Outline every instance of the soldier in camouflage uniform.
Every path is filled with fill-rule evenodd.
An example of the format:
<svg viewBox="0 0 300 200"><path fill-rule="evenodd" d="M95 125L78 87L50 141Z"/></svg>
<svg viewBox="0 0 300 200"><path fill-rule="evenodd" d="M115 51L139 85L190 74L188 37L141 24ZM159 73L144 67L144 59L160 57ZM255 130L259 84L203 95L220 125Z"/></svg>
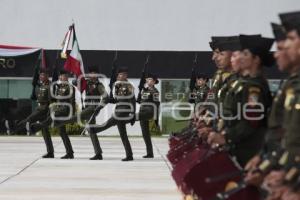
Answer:
<svg viewBox="0 0 300 200"><path fill-rule="evenodd" d="M128 82L127 78L128 76L128 69L124 67L118 69L117 76L117 81L114 85L114 89L113 93L114 95L113 99L109 99L111 103L116 103L115 110L112 117L102 125L97 126L99 127L87 128L96 133L101 132L113 126L117 125L124 148L125 148L126 156L122 161L133 161L133 156L131 146L127 135L126 126L127 122L132 124L132 126L135 121L135 113L136 101L134 93L134 88L132 84Z"/></svg>
<svg viewBox="0 0 300 200"><path fill-rule="evenodd" d="M26 126L27 129L29 129L30 125L35 122L45 120L49 115L49 106L51 102L51 98L50 89L51 84L48 78L48 71L44 69L40 71L38 88L36 89L37 97L37 101L38 105L36 109L28 117L17 124L17 128L16 132L22 129ZM46 146L47 150L47 154L44 155L43 158L53 158L54 156L54 152L52 140L49 131L48 126L43 126L42 129L42 133Z"/></svg>
<svg viewBox="0 0 300 200"><path fill-rule="evenodd" d="M140 99L137 100L138 103L140 103L140 109L138 115L138 120L140 120L140 125L142 130L142 134L146 145L147 154L142 158L154 158L153 149L151 138L149 127L149 121L154 118L156 122L158 122L159 106L160 105L159 98L159 92L155 86L159 82L156 75L149 73L148 73L146 77L146 87L143 88L141 92Z"/></svg>

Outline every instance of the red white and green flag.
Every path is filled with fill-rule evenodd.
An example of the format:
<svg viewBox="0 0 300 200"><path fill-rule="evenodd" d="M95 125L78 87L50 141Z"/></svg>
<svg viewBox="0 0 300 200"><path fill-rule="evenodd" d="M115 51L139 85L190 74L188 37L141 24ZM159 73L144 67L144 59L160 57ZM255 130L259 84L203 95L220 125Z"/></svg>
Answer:
<svg viewBox="0 0 300 200"><path fill-rule="evenodd" d="M64 65L64 68L65 70L70 72L75 75L78 79L77 81L81 84L77 84L79 90L82 92L86 89L86 81L84 77L85 73L84 65L83 62L79 47L78 41L76 35L74 27L74 24L72 27L73 38L73 42L72 49L70 53L67 57L67 59Z"/></svg>

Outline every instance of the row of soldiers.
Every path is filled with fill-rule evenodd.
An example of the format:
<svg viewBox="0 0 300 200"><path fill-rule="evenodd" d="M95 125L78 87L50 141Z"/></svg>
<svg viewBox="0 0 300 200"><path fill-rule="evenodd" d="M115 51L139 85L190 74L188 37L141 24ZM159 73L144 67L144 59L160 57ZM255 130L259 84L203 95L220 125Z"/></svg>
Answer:
<svg viewBox="0 0 300 200"><path fill-rule="evenodd" d="M126 157L121 161L133 161L133 155L130 143L127 135L126 124L131 123L132 125L139 119L143 137L146 145L147 153L144 158L154 158L152 143L149 128L149 121L156 117L159 107L159 93L155 85L159 82L157 76L148 72L144 78L145 83L140 91L138 99L135 98L134 87L128 80L128 69L120 66L116 72L116 81L114 84L112 95L108 94L103 84L99 79L98 68L92 66L86 80L85 99L85 105L82 111L76 111L75 94L76 89L75 84L69 83L69 73L64 70L60 70L59 81L51 83L49 79L48 69L41 69L39 77L39 84L36 90L38 106L28 117L17 124L15 132L25 128L31 134L41 131L47 148L47 153L42 158L54 158L54 150L52 140L49 131L49 125L58 128L61 137L66 150L66 155L61 159L74 159L74 153L70 139L66 131L66 125L72 123L77 122L83 124L88 132L94 148L95 154L90 160L103 160L102 151L97 134L111 127L116 125L119 131L121 139L125 149ZM108 103L116 104L115 110L112 117L107 120L103 125L96 125L96 117ZM136 102L140 103L140 110L136 115Z"/></svg>
<svg viewBox="0 0 300 200"><path fill-rule="evenodd" d="M300 12L280 13L281 25L272 23L275 39L263 37L259 34L255 35L242 35L226 37L212 37L210 44L213 51L212 59L215 63L218 69L212 79L212 84L204 102L196 102L195 109L195 115L190 125L179 133L173 133L169 139L170 149L167 156L173 167L172 175L176 183L186 199L200 199L204 200L223 199L240 199L300 200L300 136L299 132L300 112ZM265 67L274 66L274 60L280 72L289 74L287 78L280 86L273 99L266 79L263 72ZM273 54L269 51L276 40L277 49ZM194 90L195 94L203 92L199 87ZM198 80L203 80L203 76L198 75Z"/></svg>

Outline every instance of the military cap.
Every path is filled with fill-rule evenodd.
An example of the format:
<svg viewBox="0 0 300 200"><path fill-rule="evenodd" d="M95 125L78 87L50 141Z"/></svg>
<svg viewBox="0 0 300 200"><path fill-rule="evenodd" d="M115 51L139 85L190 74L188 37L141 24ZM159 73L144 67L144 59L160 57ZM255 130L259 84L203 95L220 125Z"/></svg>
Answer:
<svg viewBox="0 0 300 200"><path fill-rule="evenodd" d="M159 82L157 75L153 73L147 73L146 78L153 78L151 79L155 80L155 84L158 84Z"/></svg>
<svg viewBox="0 0 300 200"><path fill-rule="evenodd" d="M205 74L200 72L196 72L196 78L199 79L201 78L207 81L209 80L209 79L208 75Z"/></svg>
<svg viewBox="0 0 300 200"><path fill-rule="evenodd" d="M300 11L296 11L298 12L293 12L283 13L279 14L279 16L281 20L283 26L287 32L294 30L298 30L296 31L300 32Z"/></svg>
<svg viewBox="0 0 300 200"><path fill-rule="evenodd" d="M128 68L126 67L120 67L119 69L118 67L117 73L128 73Z"/></svg>
<svg viewBox="0 0 300 200"><path fill-rule="evenodd" d="M209 42L209 44L212 50L216 50L218 47L218 43L227 39L227 37L225 36L212 36L211 39L213 41Z"/></svg>
<svg viewBox="0 0 300 200"><path fill-rule="evenodd" d="M283 26L275 23L271 23L272 28L274 36L276 41L281 41L286 39L286 34L285 30Z"/></svg>
<svg viewBox="0 0 300 200"><path fill-rule="evenodd" d="M218 42L218 47L220 51L234 51L241 50L241 44L240 46L239 36L232 36L228 37L226 38L228 39Z"/></svg>
<svg viewBox="0 0 300 200"><path fill-rule="evenodd" d="M89 70L89 72L99 73L99 67L95 65L93 65L88 68Z"/></svg>
<svg viewBox="0 0 300 200"><path fill-rule="evenodd" d="M247 49L253 54L259 56L262 62L262 65L267 66L272 66L274 62L274 59L271 53L270 54L270 50L273 44L274 40L275 39L270 38L266 38L256 35L240 35L239 39L240 39L242 49Z"/></svg>

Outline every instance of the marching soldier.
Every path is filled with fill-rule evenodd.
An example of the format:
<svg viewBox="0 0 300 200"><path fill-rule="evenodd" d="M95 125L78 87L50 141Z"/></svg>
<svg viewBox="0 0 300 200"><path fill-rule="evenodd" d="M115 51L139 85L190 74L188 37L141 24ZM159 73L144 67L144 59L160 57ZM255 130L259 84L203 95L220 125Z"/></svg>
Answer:
<svg viewBox="0 0 300 200"><path fill-rule="evenodd" d="M50 91L51 83L48 78L48 72L45 68L40 71L39 78L39 82L38 87L36 90L37 101L38 105L34 112L25 119L18 123L17 125L18 129L14 131L22 130L25 126L28 131L31 124L35 122L45 120L49 115L49 106L51 102L51 96ZM54 152L53 145L48 126L44 126L43 128L42 126L42 133L46 146L47 150L47 154L43 155L43 158L53 158L54 156Z"/></svg>
<svg viewBox="0 0 300 200"><path fill-rule="evenodd" d="M47 119L40 123L38 123L32 124L31 129L32 133L33 132L39 131L42 127L49 126L53 120L55 125L55 121L64 120L68 120L74 114L75 110L75 89L68 81L68 74L66 71L62 70L61 72L60 70L59 80L55 87L54 91L56 102L54 105L50 105L50 115ZM59 128L59 133L63 141L66 151L66 155L60 158L63 159L72 159L74 158L74 154L72 146L69 137L66 132L66 126L64 125L60 127Z"/></svg>
<svg viewBox="0 0 300 200"><path fill-rule="evenodd" d="M79 113L74 116L69 120L59 122L54 126L59 127L65 125L63 124L78 122L82 123L84 119L89 124L94 125L96 122L96 117L99 113L102 108L108 103L108 94L105 89L104 85L98 80L98 71L96 67L91 67L93 68L90 68L89 78L87 81L86 93L85 100L85 108ZM94 148L95 156L91 157L90 160L103 160L102 151L100 144L97 134L91 129L89 133L92 143Z"/></svg>
<svg viewBox="0 0 300 200"><path fill-rule="evenodd" d="M150 132L149 127L149 120L154 118L156 122L157 121L159 109L160 102L159 101L159 92L155 86L155 84L159 83L157 76L153 74L149 73L148 73L146 77L146 87L143 88L140 95L141 99L138 99L137 102L140 103L140 108L138 116L139 121L140 119L141 130L142 128L142 133L146 146L147 154L142 158L152 158L154 157L153 153L153 149Z"/></svg>
<svg viewBox="0 0 300 200"><path fill-rule="evenodd" d="M126 124L129 123L133 124L135 121L135 104L136 102L134 92L134 88L131 83L129 83L127 79L128 75L128 69L124 67L118 69L117 74L117 82L115 82L113 91L114 97L109 101L112 103L116 103L115 111L110 119L102 125L100 125L97 127L93 127L87 128L96 133L101 132L115 125L117 125L123 145L126 153L126 157L121 161L133 161L133 156L131 146L128 138L126 128Z"/></svg>
<svg viewBox="0 0 300 200"><path fill-rule="evenodd" d="M86 102L86 107L82 112L80 115L82 120L83 119L89 119L89 124L95 124L96 122L95 118L103 107L108 103L108 95L103 84L98 80L97 73L97 69L92 69L91 72L91 76L89 80L87 82L86 95L85 104ZM90 158L90 160L102 160L102 151L97 134L91 129L90 136L94 149L95 153L94 157Z"/></svg>

